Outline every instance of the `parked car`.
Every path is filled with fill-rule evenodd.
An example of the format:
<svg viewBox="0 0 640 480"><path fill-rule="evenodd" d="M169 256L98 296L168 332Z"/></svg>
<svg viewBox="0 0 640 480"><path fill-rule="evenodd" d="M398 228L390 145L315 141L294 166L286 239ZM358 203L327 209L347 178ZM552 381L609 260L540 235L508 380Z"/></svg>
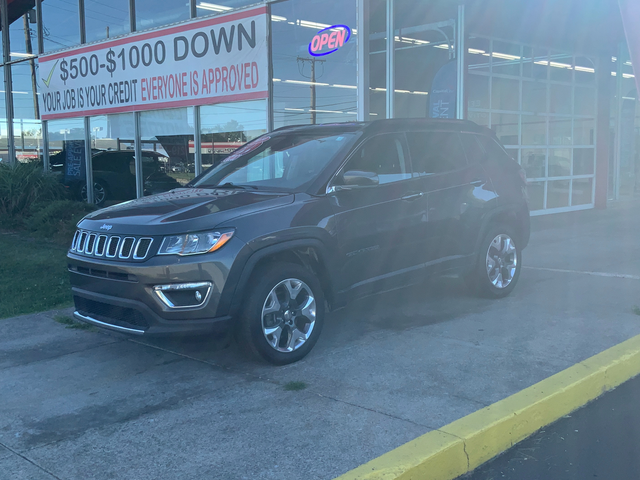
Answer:
<svg viewBox="0 0 640 480"><path fill-rule="evenodd" d="M134 152L129 150L112 151L98 150L92 150L92 157L94 188L94 203L101 207L105 202L130 200L137 197L135 173L135 165ZM163 156L155 152L149 151L142 151L142 158L144 185L144 195L150 195L167 191L181 186L176 180L163 172L161 168ZM86 181L76 179L70 180L63 177L64 184L69 187L77 198L87 201ZM49 158L52 170L64 172L65 150Z"/></svg>
<svg viewBox="0 0 640 480"><path fill-rule="evenodd" d="M326 305L334 310L354 298L421 281L428 275L457 272L478 292L493 299L506 296L515 288L521 269L521 252L530 239L529 213L524 172L508 155L490 130L470 122L414 119L281 128L249 143L181 189L129 202L89 214L80 222L68 255L77 319L117 331L141 335L209 332L218 325L231 323L248 350L277 365L302 359L314 346L322 330Z"/></svg>

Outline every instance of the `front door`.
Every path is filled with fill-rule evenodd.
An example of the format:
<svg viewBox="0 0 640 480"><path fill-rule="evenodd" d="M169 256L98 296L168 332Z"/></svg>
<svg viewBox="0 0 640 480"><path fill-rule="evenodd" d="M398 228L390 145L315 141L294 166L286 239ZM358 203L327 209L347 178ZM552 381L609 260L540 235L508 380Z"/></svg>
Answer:
<svg viewBox="0 0 640 480"><path fill-rule="evenodd" d="M345 291L351 288L380 289L400 281L402 277L421 268L412 251L420 221L426 217L420 202L422 194L412 174L403 134L382 134L369 139L355 151L341 172L362 171L375 173L378 177L379 185L352 187L338 187L332 195L336 213L335 217L341 267L338 290Z"/></svg>

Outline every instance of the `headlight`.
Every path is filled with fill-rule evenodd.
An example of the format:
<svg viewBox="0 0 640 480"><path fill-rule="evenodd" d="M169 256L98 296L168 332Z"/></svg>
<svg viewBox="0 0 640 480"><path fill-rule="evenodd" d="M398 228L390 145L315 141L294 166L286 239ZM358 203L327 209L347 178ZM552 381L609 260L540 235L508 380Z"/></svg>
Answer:
<svg viewBox="0 0 640 480"><path fill-rule="evenodd" d="M233 231L225 232L210 232L198 233L170 236L164 238L157 255L190 255L207 253L215 251L219 249L231 239L233 235Z"/></svg>

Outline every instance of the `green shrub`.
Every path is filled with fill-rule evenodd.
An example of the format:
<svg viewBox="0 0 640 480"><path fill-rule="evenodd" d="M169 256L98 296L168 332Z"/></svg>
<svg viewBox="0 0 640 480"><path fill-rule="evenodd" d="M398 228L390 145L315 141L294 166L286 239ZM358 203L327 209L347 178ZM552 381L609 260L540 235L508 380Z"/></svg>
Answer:
<svg viewBox="0 0 640 480"><path fill-rule="evenodd" d="M37 234L51 238L62 243L70 243L76 229L76 225L83 217L97 208L93 205L83 202L67 200L56 200L47 204L39 203L32 205L31 214L24 222L25 227L30 231Z"/></svg>
<svg viewBox="0 0 640 480"><path fill-rule="evenodd" d="M44 172L41 164L35 163L17 163L14 167L0 162L0 216L11 217L19 223L21 217L28 215L29 210L36 202L49 202L66 197L65 189L54 175Z"/></svg>

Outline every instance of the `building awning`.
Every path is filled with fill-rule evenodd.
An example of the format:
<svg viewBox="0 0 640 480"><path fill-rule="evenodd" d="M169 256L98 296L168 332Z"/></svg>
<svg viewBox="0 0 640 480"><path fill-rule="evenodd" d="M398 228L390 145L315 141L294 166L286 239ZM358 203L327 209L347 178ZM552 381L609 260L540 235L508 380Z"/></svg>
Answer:
<svg viewBox="0 0 640 480"><path fill-rule="evenodd" d="M21 17L31 9L35 8L35 0L7 0L8 5L9 25ZM1 23L0 28L1 30Z"/></svg>

